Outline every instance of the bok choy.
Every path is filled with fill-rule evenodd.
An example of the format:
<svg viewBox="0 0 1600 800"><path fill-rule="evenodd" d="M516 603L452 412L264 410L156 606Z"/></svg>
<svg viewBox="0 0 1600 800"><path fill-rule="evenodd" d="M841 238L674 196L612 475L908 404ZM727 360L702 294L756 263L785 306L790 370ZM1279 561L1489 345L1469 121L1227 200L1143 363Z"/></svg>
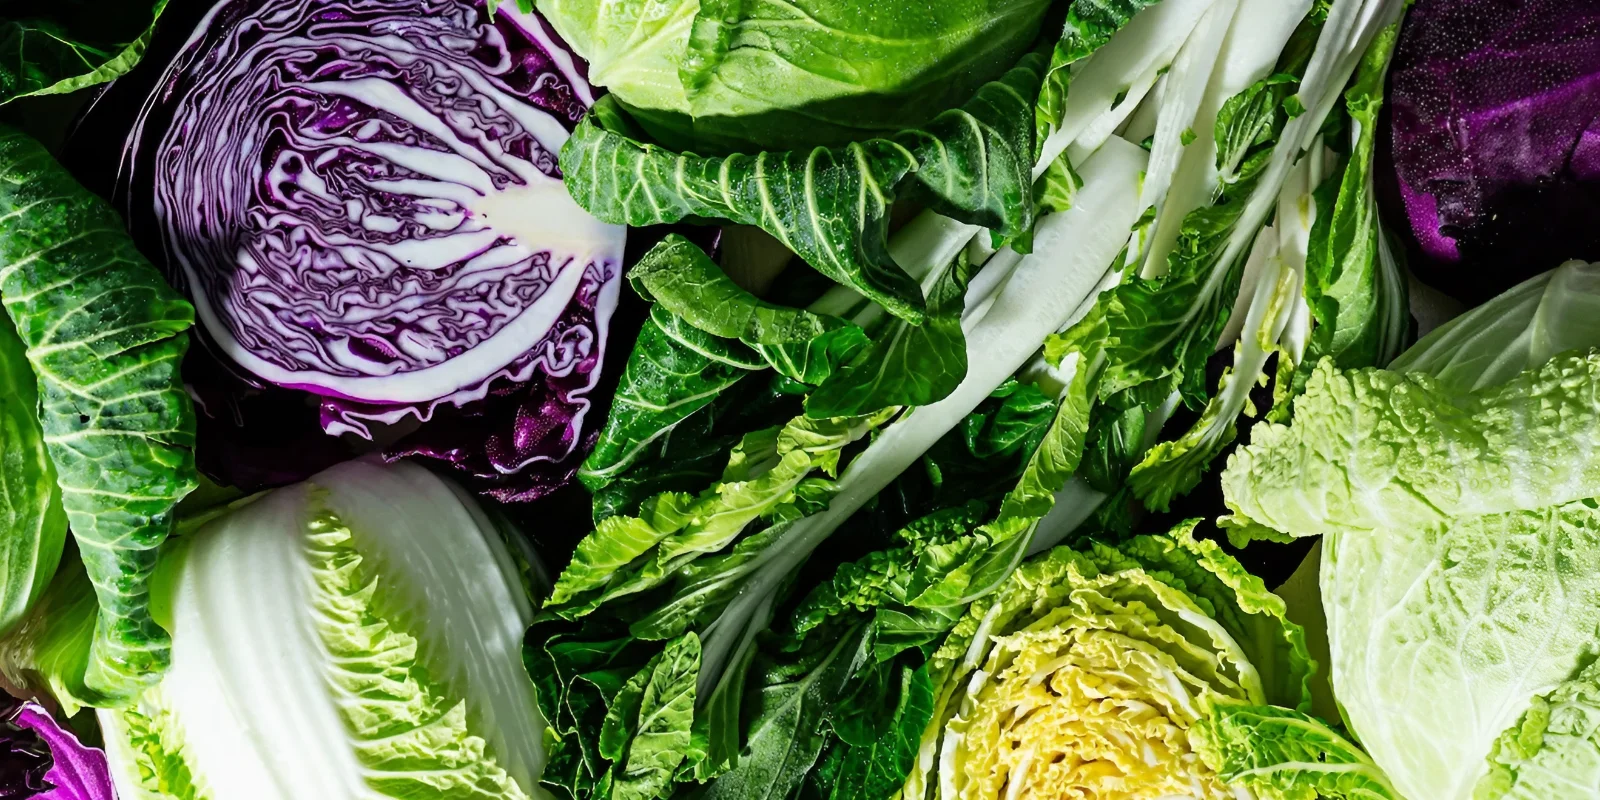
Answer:
<svg viewBox="0 0 1600 800"><path fill-rule="evenodd" d="M763 225L839 286L791 306L759 298L735 284L704 254L682 240L663 243L629 277L653 306L600 444L582 476L596 495L596 529L581 544L529 638L529 662L558 736L545 784L567 797L893 794L908 773L933 710L929 656L966 607L999 587L1024 559L1075 534L1111 530L1093 514L1122 485L1147 452L1161 464L1174 455L1159 444L1161 426L1179 402L1208 400L1198 370L1221 341L1238 293L1251 331L1274 347L1297 307L1307 339L1313 321L1292 253L1309 250L1311 219L1293 202L1317 187L1352 184L1348 216L1361 236L1373 233L1366 155L1331 160L1317 136L1370 49L1380 78L1399 3L1350 1L1328 4L1169 1L1149 4L1074 3L1050 61L1028 59L961 110L975 131L1021 130L1035 222L999 227L940 200L885 240L881 223L851 229L818 254L787 232L795 220L839 204L837 193L740 212L740 198L804 197L816 187L843 187L880 221L895 194L861 192L860 173L837 166L871 164L872 147L701 159L628 138L626 120L602 108L563 156L580 203L663 219L712 216ZM895 299L820 260L854 252L882 253L918 294ZM921 170L955 162L917 158L911 144L938 138L907 132L906 198L928 199ZM1340 313L1332 302L1319 307L1335 340L1397 298ZM1197 479L1227 438L1208 434L1167 487ZM1352 269L1350 297L1377 284L1375 248ZM1277 271L1239 291L1252 250ZM1006 103L1023 87L1038 87L1023 119ZM1213 417L1241 413L1230 394ZM1149 80L1144 93L1108 89Z"/></svg>

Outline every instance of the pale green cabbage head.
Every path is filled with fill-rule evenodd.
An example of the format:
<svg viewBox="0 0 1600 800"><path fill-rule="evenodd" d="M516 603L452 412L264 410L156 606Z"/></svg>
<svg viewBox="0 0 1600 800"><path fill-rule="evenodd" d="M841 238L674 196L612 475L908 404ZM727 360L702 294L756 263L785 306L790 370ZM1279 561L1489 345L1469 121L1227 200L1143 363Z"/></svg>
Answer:
<svg viewBox="0 0 1600 800"><path fill-rule="evenodd" d="M1223 479L1234 540L1325 535L1321 588L1329 629L1334 689L1352 730L1402 793L1413 800L1600 797L1600 676L1593 665L1600 646L1600 355L1600 267L1573 262L1520 287L1425 338L1387 370L1339 371L1324 363L1296 404L1292 426L1257 426L1250 444L1232 458Z"/></svg>
<svg viewBox="0 0 1600 800"><path fill-rule="evenodd" d="M968 100L981 85L1002 75L1032 46L1051 0L938 0L934 2L886 2L882 0L755 0L740 3L723 0L539 0L538 10L589 64L589 78L625 104L652 135L671 147L701 152L796 148L835 144L914 127Z"/></svg>
<svg viewBox="0 0 1600 800"><path fill-rule="evenodd" d="M1166 536L1142 537L1115 547L1100 544L1083 553L1062 547L1024 566L993 596L976 604L936 655L932 667L940 688L933 723L924 736L921 758L901 797L976 800L1029 797L1095 800L1150 798L1238 798L1392 797L1388 785L1362 753L1308 713L1311 664L1301 628L1286 620L1283 603L1214 543L1195 540L1190 524Z"/></svg>

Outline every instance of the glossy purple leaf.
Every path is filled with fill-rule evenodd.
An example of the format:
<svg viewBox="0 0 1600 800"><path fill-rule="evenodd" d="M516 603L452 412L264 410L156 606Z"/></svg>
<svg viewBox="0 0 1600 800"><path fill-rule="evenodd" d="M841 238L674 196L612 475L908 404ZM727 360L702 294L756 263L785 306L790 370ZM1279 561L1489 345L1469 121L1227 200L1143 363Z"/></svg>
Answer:
<svg viewBox="0 0 1600 800"><path fill-rule="evenodd" d="M1470 302L1482 300L1571 258L1600 259L1600 140L1600 0L1418 0L1407 16L1392 73L1392 128L1394 164L1407 218L1421 259L1413 265L1421 277Z"/></svg>
<svg viewBox="0 0 1600 800"><path fill-rule="evenodd" d="M100 750L83 745L74 734L57 723L45 708L35 703L12 701L11 707L0 712L0 800L115 800L115 793L109 775L105 754Z"/></svg>

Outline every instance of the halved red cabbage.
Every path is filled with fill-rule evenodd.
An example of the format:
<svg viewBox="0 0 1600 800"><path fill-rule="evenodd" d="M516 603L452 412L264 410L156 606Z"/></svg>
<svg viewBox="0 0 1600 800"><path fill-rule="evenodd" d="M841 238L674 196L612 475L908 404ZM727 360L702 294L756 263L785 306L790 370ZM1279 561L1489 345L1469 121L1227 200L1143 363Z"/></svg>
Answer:
<svg viewBox="0 0 1600 800"><path fill-rule="evenodd" d="M1406 18L1392 72L1393 152L1400 191L1421 260L1413 265L1422 276L1470 302L1479 302L1569 259L1600 259L1600 96L1600 0L1418 0Z"/></svg>
<svg viewBox="0 0 1600 800"><path fill-rule="evenodd" d="M152 169L155 217L171 276L194 299L206 345L253 384L302 390L320 397L323 430L372 437L371 423L393 424L466 406L482 414L484 402L516 395L515 421L497 428L514 446L478 445L499 455L478 460L505 476L542 462L560 463L578 449L618 295L625 229L597 222L569 198L556 165L560 148L594 99L580 66L540 18L503 7L492 19L483 3L469 0L223 0L209 12L162 77L128 143L135 169Z"/></svg>
<svg viewBox="0 0 1600 800"><path fill-rule="evenodd" d="M35 703L14 701L0 693L0 800L116 800L103 751L84 746L75 735L57 723L43 707Z"/></svg>

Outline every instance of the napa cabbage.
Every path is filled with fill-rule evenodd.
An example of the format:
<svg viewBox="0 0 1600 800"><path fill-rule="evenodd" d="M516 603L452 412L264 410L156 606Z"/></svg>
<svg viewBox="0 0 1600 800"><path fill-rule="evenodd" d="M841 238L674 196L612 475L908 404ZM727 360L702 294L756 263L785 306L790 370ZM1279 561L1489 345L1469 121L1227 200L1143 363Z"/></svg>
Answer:
<svg viewBox="0 0 1600 800"><path fill-rule="evenodd" d="M466 493L415 465L362 462L343 464L304 483L243 501L169 546L157 581L156 608L175 638L171 671L126 708L99 712L119 796L128 800L287 800L291 798L462 797L515 800L532 797L544 764L544 724L520 656L523 632L534 611L528 592L533 564L517 558L494 521Z"/></svg>
<svg viewBox="0 0 1600 800"><path fill-rule="evenodd" d="M1405 796L1441 800L1578 796L1600 791L1600 741L1594 734L1595 675L1592 665L1600 622L1600 458L1600 365L1596 266L1574 261L1517 288L1427 336L1386 370L1342 370L1321 363L1297 406L1293 425L1259 425L1222 476L1235 542L1324 535L1321 591L1328 623L1334 692L1354 733Z"/></svg>

